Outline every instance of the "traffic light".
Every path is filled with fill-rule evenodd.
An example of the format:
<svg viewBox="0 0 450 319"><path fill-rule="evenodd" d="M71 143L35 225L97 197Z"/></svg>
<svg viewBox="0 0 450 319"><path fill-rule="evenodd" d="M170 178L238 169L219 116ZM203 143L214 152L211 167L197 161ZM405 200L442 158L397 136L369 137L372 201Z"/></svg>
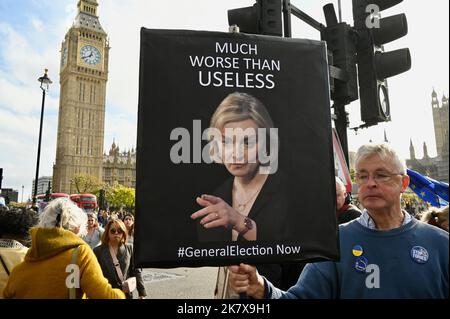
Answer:
<svg viewBox="0 0 450 319"><path fill-rule="evenodd" d="M400 14L384 18L379 18L379 12L396 5L403 0L352 0L353 9L354 29L357 33L357 39L356 50L358 69L359 90L361 109L361 120L365 122L365 126L375 125L379 122L387 121L391 121L388 91L387 78L404 72L410 69L411 65L411 56L408 48L401 49L388 52L384 52L383 44L393 41L407 34L408 30L407 26L407 22L405 14Z"/></svg>
<svg viewBox="0 0 450 319"><path fill-rule="evenodd" d="M327 24L327 27L321 30L321 39L326 41L328 49L332 54L329 60L329 65L340 69L343 73L339 76L330 71L331 77L330 81L331 91L331 96L332 100L346 104L358 99L358 90L357 81L355 37L353 29L347 24L343 22L338 23L333 4L326 4L323 8Z"/></svg>
<svg viewBox="0 0 450 319"><path fill-rule="evenodd" d="M254 6L228 10L228 17L229 25L237 25L241 32L247 33L269 35L282 36L281 0L257 0Z"/></svg>

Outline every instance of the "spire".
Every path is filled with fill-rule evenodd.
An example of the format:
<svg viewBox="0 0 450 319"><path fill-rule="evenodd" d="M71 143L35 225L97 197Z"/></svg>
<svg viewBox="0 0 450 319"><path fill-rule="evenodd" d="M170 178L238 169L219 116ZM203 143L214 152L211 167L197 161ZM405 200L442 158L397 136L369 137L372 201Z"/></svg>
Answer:
<svg viewBox="0 0 450 319"><path fill-rule="evenodd" d="M439 108L439 101L437 97L437 93L435 91L433 87L432 96L432 100L431 105L432 103L432 108Z"/></svg>
<svg viewBox="0 0 450 319"><path fill-rule="evenodd" d="M428 159L429 157L426 143L425 141L423 144L423 157L424 159Z"/></svg>
<svg viewBox="0 0 450 319"><path fill-rule="evenodd" d="M384 128L384 141L385 143L389 143L388 139L387 138L386 130Z"/></svg>
<svg viewBox="0 0 450 319"><path fill-rule="evenodd" d="M410 148L409 146L410 154L410 159L415 159L415 151L412 141L411 137L410 140Z"/></svg>
<svg viewBox="0 0 450 319"><path fill-rule="evenodd" d="M102 28L98 18L97 11L98 4L96 0L79 0L77 5L78 9L78 13L75 19L75 24L74 22L75 27L80 28L86 28L92 31L98 32L104 34L106 33Z"/></svg>
<svg viewBox="0 0 450 319"><path fill-rule="evenodd" d="M448 98L444 95L446 94L443 94L442 101L442 106L445 107L443 106L448 105Z"/></svg>
<svg viewBox="0 0 450 319"><path fill-rule="evenodd" d="M96 0L79 0L77 5L79 13L82 13L96 17L98 17L97 12L97 10L98 4Z"/></svg>
<svg viewBox="0 0 450 319"><path fill-rule="evenodd" d="M433 86L432 97L432 98L436 98L435 97L437 98L437 94L434 89L434 88Z"/></svg>

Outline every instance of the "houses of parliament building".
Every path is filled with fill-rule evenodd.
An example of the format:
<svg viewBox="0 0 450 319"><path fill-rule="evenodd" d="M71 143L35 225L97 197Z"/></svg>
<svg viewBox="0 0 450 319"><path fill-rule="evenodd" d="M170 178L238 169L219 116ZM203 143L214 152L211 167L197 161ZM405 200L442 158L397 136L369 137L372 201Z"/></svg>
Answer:
<svg viewBox="0 0 450 319"><path fill-rule="evenodd" d="M449 179L449 111L448 98L444 95L440 102L434 88L431 95L431 106L433 114L433 120L437 153L437 157L430 157L428 153L428 149L425 141L423 144L423 159L416 158L415 153L415 149L412 141L410 141L410 159L407 160L407 166L410 168L439 181L443 181L448 183Z"/></svg>

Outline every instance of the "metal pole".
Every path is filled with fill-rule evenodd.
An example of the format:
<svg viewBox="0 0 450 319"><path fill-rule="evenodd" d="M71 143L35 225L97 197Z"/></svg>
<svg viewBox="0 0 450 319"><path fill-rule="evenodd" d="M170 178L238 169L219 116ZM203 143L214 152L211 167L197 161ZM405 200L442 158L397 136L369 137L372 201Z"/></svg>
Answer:
<svg viewBox="0 0 450 319"><path fill-rule="evenodd" d="M24 185L22 185L22 190L21 203L23 203L23 199L24 189Z"/></svg>
<svg viewBox="0 0 450 319"><path fill-rule="evenodd" d="M36 166L35 183L34 187L33 206L37 205L36 204L37 200L36 195L37 197L37 189L39 170L40 161L41 143L42 136L43 118L44 113L45 95L45 90L46 89L42 88L42 101L41 112L40 123L39 138L38 143L37 162Z"/></svg>
<svg viewBox="0 0 450 319"><path fill-rule="evenodd" d="M290 9L292 14L298 18L311 26L317 30L320 31L325 27L324 25L320 23L292 4L290 4Z"/></svg>
<svg viewBox="0 0 450 319"><path fill-rule="evenodd" d="M341 0L338 0L338 7L339 23L343 22L342 21L342 17L341 4Z"/></svg>
<svg viewBox="0 0 450 319"><path fill-rule="evenodd" d="M348 142L347 135L348 118L345 109L345 103L335 102L333 107L334 107L335 120L334 118L335 125L340 141L348 168L349 168Z"/></svg>
<svg viewBox="0 0 450 319"><path fill-rule="evenodd" d="M283 4L282 10L283 14L284 28L284 37L288 37L288 38L292 37L291 24L291 7L290 0L283 0L282 6Z"/></svg>

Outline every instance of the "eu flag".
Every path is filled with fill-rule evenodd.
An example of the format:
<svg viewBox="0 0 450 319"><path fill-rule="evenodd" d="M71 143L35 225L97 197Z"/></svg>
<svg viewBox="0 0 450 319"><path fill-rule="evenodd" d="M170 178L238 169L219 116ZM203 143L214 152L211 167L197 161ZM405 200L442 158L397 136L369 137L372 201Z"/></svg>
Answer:
<svg viewBox="0 0 450 319"><path fill-rule="evenodd" d="M407 168L407 173L410 178L410 182L409 187L423 200L429 203L433 206L438 207L447 206L449 198L449 184L435 180L426 176L424 176L417 172L413 170Z"/></svg>

